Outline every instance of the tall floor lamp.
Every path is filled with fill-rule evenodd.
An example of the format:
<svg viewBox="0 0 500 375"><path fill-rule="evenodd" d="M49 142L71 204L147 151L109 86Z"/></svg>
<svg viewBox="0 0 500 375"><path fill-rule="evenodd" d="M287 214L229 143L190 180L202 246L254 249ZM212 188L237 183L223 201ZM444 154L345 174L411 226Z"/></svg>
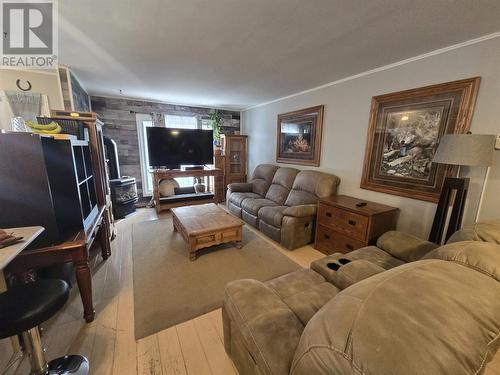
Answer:
<svg viewBox="0 0 500 375"><path fill-rule="evenodd" d="M462 220L469 182L469 178L459 178L460 166L482 166L487 168L482 186L479 202L476 212L475 222L478 220L489 175L493 159L495 136L491 135L463 134L448 134L443 136L433 159L435 163L458 165L457 177L446 177L444 182L429 239L429 241L439 244L443 241L443 235L445 228L447 228L444 243L457 230L461 227ZM450 205L452 202L451 215L448 222Z"/></svg>

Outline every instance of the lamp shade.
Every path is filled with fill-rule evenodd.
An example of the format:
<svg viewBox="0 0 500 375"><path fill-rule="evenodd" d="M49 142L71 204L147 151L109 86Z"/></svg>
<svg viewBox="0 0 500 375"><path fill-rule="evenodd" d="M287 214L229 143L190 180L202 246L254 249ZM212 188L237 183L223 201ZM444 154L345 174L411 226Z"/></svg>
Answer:
<svg viewBox="0 0 500 375"><path fill-rule="evenodd" d="M463 166L492 166L495 138L495 136L491 135L463 134L445 134L442 138L432 161L436 163L449 164Z"/></svg>

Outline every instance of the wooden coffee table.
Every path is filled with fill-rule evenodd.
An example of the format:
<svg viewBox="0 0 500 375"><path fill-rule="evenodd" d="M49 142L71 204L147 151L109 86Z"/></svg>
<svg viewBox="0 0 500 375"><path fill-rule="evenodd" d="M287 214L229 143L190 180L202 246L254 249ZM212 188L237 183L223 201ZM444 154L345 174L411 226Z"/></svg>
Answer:
<svg viewBox="0 0 500 375"><path fill-rule="evenodd" d="M228 213L216 205L212 203L210 204L197 205L174 208L172 209L173 217L173 229L181 234L188 245L190 260L192 261L196 260L196 252L200 249L224 243L235 242L238 249L242 248L242 227L244 222Z"/></svg>

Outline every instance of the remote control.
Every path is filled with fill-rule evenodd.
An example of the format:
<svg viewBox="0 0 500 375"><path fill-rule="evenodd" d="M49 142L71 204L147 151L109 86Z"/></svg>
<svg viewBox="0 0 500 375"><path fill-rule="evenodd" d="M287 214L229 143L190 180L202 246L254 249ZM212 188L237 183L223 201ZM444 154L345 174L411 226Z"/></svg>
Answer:
<svg viewBox="0 0 500 375"><path fill-rule="evenodd" d="M361 203L357 203L356 206L359 207L363 207L367 205L367 203L365 202L359 202Z"/></svg>

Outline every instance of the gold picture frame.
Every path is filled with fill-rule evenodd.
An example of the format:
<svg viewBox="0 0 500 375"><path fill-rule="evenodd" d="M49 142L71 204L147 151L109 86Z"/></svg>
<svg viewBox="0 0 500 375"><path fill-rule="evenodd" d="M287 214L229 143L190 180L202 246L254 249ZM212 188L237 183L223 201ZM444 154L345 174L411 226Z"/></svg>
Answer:
<svg viewBox="0 0 500 375"><path fill-rule="evenodd" d="M321 149L322 133L324 110L324 106L320 105L313 107L307 108L278 115L277 126L277 138L276 161L282 163L316 166L320 166Z"/></svg>

